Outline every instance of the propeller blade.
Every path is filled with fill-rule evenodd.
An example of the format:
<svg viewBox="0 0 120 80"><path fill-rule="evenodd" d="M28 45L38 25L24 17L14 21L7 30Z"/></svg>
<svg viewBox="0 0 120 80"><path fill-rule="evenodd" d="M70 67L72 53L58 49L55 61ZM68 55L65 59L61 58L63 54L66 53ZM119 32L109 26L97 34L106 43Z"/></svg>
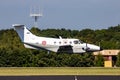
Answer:
<svg viewBox="0 0 120 80"><path fill-rule="evenodd" d="M89 48L87 43L85 43L85 45L82 49L86 51L86 52L91 48Z"/></svg>

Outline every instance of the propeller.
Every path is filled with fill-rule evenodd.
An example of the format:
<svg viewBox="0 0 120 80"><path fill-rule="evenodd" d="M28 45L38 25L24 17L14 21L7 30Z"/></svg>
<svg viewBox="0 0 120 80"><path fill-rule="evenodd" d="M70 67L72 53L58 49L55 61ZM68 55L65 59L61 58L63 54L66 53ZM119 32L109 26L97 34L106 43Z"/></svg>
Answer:
<svg viewBox="0 0 120 80"><path fill-rule="evenodd" d="M88 50L89 52L90 47L89 49L88 45L86 41L85 46L86 47L81 48L87 52Z"/></svg>
<svg viewBox="0 0 120 80"><path fill-rule="evenodd" d="M86 42L86 47L85 51L88 51L90 49L87 44Z"/></svg>

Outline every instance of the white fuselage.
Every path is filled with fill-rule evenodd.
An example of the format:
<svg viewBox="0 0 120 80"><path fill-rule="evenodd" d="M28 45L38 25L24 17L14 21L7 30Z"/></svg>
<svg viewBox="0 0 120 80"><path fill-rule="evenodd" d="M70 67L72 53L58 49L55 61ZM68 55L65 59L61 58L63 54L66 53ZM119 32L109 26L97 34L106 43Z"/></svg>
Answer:
<svg viewBox="0 0 120 80"><path fill-rule="evenodd" d="M34 36L34 37L28 40L26 40L28 41L23 43L25 43L25 47L27 48L40 49L44 49L50 51L57 52L61 52L76 53L82 53L86 52L85 48L86 50L86 43L81 42L79 39L68 39L56 38L52 38L40 37ZM101 47L97 46L91 44L87 44L87 47L89 47L89 50L87 51L98 51L101 49L99 48ZM64 47L61 49L64 49L59 51L59 49L60 47ZM30 43L31 45L32 46L29 45Z"/></svg>

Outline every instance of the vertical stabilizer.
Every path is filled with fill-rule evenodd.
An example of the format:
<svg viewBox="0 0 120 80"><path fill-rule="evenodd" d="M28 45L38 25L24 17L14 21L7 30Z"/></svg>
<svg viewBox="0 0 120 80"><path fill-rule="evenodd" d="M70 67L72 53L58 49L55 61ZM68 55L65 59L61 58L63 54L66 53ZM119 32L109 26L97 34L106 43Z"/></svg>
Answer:
<svg viewBox="0 0 120 80"><path fill-rule="evenodd" d="M20 38L22 41L23 42L29 42L34 35L23 25L15 24L13 26L18 34Z"/></svg>

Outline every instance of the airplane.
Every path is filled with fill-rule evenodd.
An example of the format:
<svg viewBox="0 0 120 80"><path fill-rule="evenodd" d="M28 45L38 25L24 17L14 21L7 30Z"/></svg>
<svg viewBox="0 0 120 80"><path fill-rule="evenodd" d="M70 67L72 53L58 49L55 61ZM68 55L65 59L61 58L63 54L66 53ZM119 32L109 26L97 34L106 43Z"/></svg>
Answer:
<svg viewBox="0 0 120 80"><path fill-rule="evenodd" d="M80 53L91 52L100 51L103 49L99 46L97 46L93 44L90 44L82 42L81 40L72 38L73 39L67 38L62 38L60 35L59 38L55 38L43 37L37 36L33 34L28 30L30 29L27 29L24 25L18 24L14 24L13 26L18 34L26 49L27 48L40 50L41 49L49 51L52 51L58 53L62 53L60 52L64 53L62 52L69 53Z"/></svg>

